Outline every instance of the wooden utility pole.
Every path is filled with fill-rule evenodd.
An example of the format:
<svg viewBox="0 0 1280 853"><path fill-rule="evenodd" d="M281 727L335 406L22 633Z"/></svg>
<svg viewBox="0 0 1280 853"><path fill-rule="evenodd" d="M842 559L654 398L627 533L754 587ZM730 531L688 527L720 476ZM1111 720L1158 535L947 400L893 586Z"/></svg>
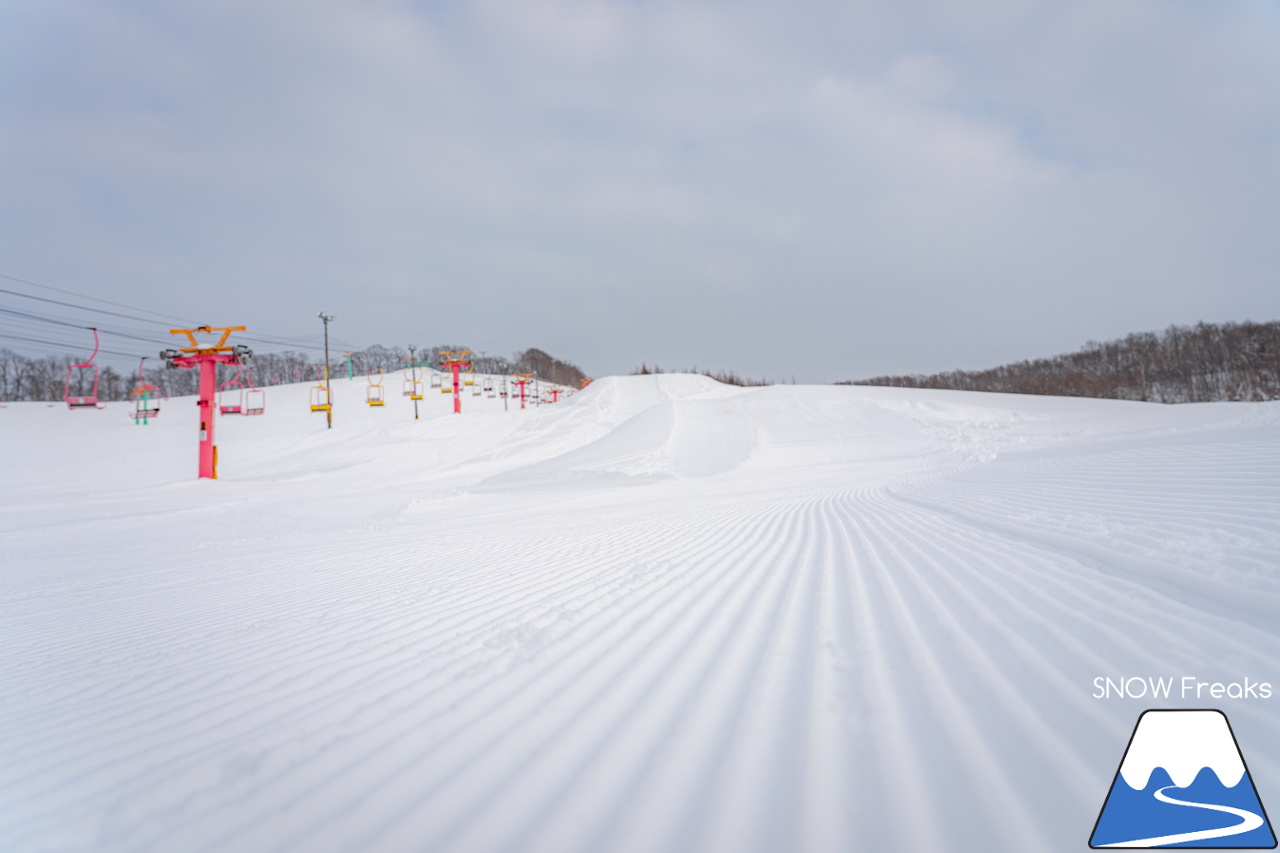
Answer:
<svg viewBox="0 0 1280 853"><path fill-rule="evenodd" d="M336 318L321 311L317 314L324 324L325 371L325 383L329 404L326 410L327 428L332 429L332 395L330 383L330 375L331 371L330 366L328 324Z"/></svg>

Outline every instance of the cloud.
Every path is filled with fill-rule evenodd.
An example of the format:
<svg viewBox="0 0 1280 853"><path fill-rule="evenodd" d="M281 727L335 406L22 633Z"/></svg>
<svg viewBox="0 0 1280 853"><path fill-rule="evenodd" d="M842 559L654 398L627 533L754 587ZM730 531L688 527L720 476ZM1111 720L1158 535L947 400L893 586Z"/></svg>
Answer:
<svg viewBox="0 0 1280 853"><path fill-rule="evenodd" d="M824 380L882 372L978 366L1171 322L1274 317L1280 305L1273 286L1277 132L1276 13L1272 6L992 0L975 5L573 0L230 2L207 6L155 0L128 4L55 3L4 11L0 150L9 166L0 177L0 223L12 241L3 271L162 307L287 333L305 330L320 303L341 316L348 341L462 340L491 352L538 345L602 374L646 360Z"/></svg>
<svg viewBox="0 0 1280 853"><path fill-rule="evenodd" d="M913 55L889 71L897 86L828 78L817 81L813 93L815 108L850 145L859 147L855 156L881 170L892 171L894 183L919 185L935 192L995 190L1008 185L1051 181L1062 177L1062 171L1055 162L1039 159L1021 148L1015 132L995 119L971 116L935 103L935 98L918 96L916 91L946 85L941 63Z"/></svg>

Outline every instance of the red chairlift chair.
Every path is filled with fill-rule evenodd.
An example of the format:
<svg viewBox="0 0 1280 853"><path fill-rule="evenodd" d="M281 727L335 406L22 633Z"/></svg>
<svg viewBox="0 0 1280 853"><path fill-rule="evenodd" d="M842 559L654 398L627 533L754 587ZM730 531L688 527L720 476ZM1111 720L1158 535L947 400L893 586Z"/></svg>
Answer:
<svg viewBox="0 0 1280 853"><path fill-rule="evenodd" d="M100 403L98 399L99 369L93 362L99 349L99 340L96 328L91 328L95 341L93 354L83 363L68 366L66 375L65 396L66 402L70 410L105 408L105 404ZM73 372L80 370L92 370L92 392L87 395L73 395L71 391ZM77 374L77 390L83 390L85 374Z"/></svg>
<svg viewBox="0 0 1280 853"><path fill-rule="evenodd" d="M222 383L219 387L219 410L221 414L242 414L244 406L244 386L239 380L244 369L242 364L233 380Z"/></svg>
<svg viewBox="0 0 1280 853"><path fill-rule="evenodd" d="M265 414L265 391L254 387L252 380L252 368L247 372L247 382L248 386L243 393L243 409L242 414L248 416Z"/></svg>
<svg viewBox="0 0 1280 853"><path fill-rule="evenodd" d="M142 357L139 364L138 383L130 393L134 400L134 411L129 415L135 420L135 424L146 425L149 419L157 417L160 409L160 391L159 387L146 382L143 373L143 366L147 357Z"/></svg>

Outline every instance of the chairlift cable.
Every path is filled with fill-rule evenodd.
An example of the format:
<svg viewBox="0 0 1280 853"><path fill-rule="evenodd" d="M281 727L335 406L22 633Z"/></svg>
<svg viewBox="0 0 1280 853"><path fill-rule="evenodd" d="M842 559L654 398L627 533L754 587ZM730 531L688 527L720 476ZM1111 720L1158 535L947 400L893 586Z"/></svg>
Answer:
<svg viewBox="0 0 1280 853"><path fill-rule="evenodd" d="M105 314L139 322L155 323L159 325L171 325L157 321L89 307L0 288L0 292L92 313ZM252 336L242 336L242 339L274 345L304 349L321 350L320 346L306 343ZM17 316L24 316L34 320L75 328L90 328L84 325L46 318L10 309L0 308L5 313ZM163 340L141 337L127 333L101 328L99 330L105 334L129 338L147 343L159 343L163 345Z"/></svg>
<svg viewBox="0 0 1280 853"><path fill-rule="evenodd" d="M191 324L191 322L165 314L76 292L39 283L0 272L0 278L47 289L119 307L168 319L164 321L124 314L104 309L81 305L4 288L0 288L0 293L21 297L92 313L104 314L131 320L165 326L171 325L175 322L183 324ZM290 340L282 336L275 338L263 336L241 336L242 339L271 344L319 350L321 346L296 340ZM118 332L110 332L119 335L123 334Z"/></svg>
<svg viewBox="0 0 1280 853"><path fill-rule="evenodd" d="M77 329L87 329L94 328L80 323L74 323L0 307L0 313L6 314L33 321ZM164 340L151 337L144 337L99 326L97 330L103 334L126 338L152 344L164 345Z"/></svg>
<svg viewBox="0 0 1280 853"><path fill-rule="evenodd" d="M69 344L21 336L0 332L0 339L13 340L19 340L66 349L72 348ZM99 352L131 358L139 358L138 353L127 353L105 349L99 349Z"/></svg>
<svg viewBox="0 0 1280 853"><path fill-rule="evenodd" d="M94 314L105 315L138 322L164 326L190 322L170 315L49 285L1 272L0 277L7 280L109 305L167 319L159 320L88 306L0 287L0 293ZM323 346L300 339L266 335L241 335L242 340L276 346L306 350L321 351ZM91 327L80 324L1 307L0 312L17 317L66 327L83 329ZM131 333L98 327L101 333L152 344L163 342L159 339L142 337ZM68 345L18 336L8 337L59 347ZM352 350L365 349L351 342L334 338L335 342ZM126 355L135 356L112 350L102 349L103 354Z"/></svg>
<svg viewBox="0 0 1280 853"><path fill-rule="evenodd" d="M160 321L137 317L116 312L82 306L66 302L33 295L7 289L0 287L0 293L12 295L71 308L92 313L105 314L126 319L142 322L153 323L159 325L171 325Z"/></svg>
<svg viewBox="0 0 1280 853"><path fill-rule="evenodd" d="M190 321L178 318L160 312L156 312L121 303L116 302L36 282L0 272L0 278L50 290L61 293L133 310L159 317L166 318L165 323L177 322L185 324Z"/></svg>
<svg viewBox="0 0 1280 853"><path fill-rule="evenodd" d="M323 347L319 345L292 341L279 339L273 339L260 336L254 336L241 334L238 338L240 340L258 343L263 343L276 346L293 347L301 349L306 349L323 350Z"/></svg>

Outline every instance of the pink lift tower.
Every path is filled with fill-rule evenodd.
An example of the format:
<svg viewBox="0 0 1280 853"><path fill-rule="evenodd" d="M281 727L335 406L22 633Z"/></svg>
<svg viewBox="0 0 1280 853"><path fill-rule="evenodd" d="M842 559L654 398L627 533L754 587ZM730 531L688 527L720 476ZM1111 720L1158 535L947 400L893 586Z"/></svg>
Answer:
<svg viewBox="0 0 1280 853"><path fill-rule="evenodd" d="M520 401L522 410L526 408L526 390L527 386L533 378L535 374L531 373L526 373L522 374L515 374L513 377L513 383L519 386L520 390Z"/></svg>
<svg viewBox="0 0 1280 853"><path fill-rule="evenodd" d="M439 351L438 355L443 356L441 363L451 368L453 387L454 413L461 413L460 394L460 370L471 368L472 360L469 356L473 355L472 350L462 351Z"/></svg>
<svg viewBox="0 0 1280 853"><path fill-rule="evenodd" d="M214 400L217 388L216 369L217 364L239 365L252 356L251 350L243 345L227 346L226 341L232 332L245 330L245 326L231 327L216 327L203 326L193 329L173 329L170 334L185 334L191 346L177 350L164 350L160 354L169 367L187 369L199 368L199 397L198 401L200 422L199 441L199 477L216 479L217 453L214 437ZM196 340L196 334L212 334L221 332L221 336L215 345L202 347Z"/></svg>

